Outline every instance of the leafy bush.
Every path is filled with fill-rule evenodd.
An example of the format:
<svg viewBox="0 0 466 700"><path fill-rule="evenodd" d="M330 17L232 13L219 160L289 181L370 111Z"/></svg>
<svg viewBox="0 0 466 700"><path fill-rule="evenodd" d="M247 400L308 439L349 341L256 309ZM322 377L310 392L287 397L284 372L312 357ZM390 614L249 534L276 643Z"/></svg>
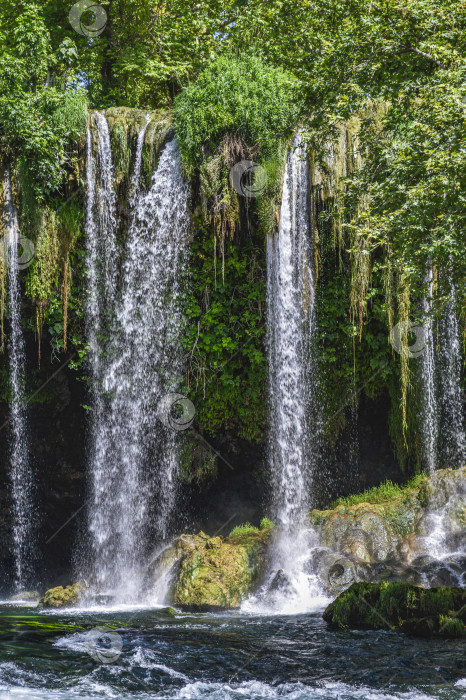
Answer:
<svg viewBox="0 0 466 700"><path fill-rule="evenodd" d="M292 75L281 69L264 64L259 58L249 56L238 58L226 55L213 61L203 70L195 81L175 99L174 105L176 129L183 161L190 172L201 164L204 152L213 153L226 132L242 137L250 146L255 145L265 157L275 154L280 140L290 135L297 118L297 81Z"/></svg>

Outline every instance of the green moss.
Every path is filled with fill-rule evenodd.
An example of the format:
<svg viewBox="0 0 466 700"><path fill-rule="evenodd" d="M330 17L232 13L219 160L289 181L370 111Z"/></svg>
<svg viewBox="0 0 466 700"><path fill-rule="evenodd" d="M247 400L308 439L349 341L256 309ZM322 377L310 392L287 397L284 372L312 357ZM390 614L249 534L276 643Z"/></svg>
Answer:
<svg viewBox="0 0 466 700"><path fill-rule="evenodd" d="M398 629L405 632L427 636L453 637L461 638L466 636L465 624L466 618L466 591L458 588L440 588L426 589L402 582L393 583L354 583L326 608L323 617L332 626L342 629L350 628L363 629Z"/></svg>
<svg viewBox="0 0 466 700"><path fill-rule="evenodd" d="M142 161L141 168L143 180L147 189L151 186L152 175L156 168L160 151L172 128L172 115L170 111L162 111L155 113L151 113L151 122L148 127L145 136L142 152Z"/></svg>
<svg viewBox="0 0 466 700"><path fill-rule="evenodd" d="M126 129L124 123L121 121L116 121L111 134L112 149L113 161L117 184L129 176L129 172L131 156L131 152L128 143L128 139Z"/></svg>
<svg viewBox="0 0 466 700"><path fill-rule="evenodd" d="M403 485L396 484L389 480L376 487L372 487L362 493L339 498L330 507L335 508L340 505L347 506L352 506L361 503L378 504L387 503L388 501L409 498L413 493L419 489L426 475L424 474L418 474Z"/></svg>
<svg viewBox="0 0 466 700"><path fill-rule="evenodd" d="M83 582L77 582L77 583L64 587L60 586L50 589L47 591L39 603L40 607L58 608L63 607L69 607L78 605L80 598L87 588Z"/></svg>
<svg viewBox="0 0 466 700"><path fill-rule="evenodd" d="M251 534L258 534L262 531L270 531L274 526L274 524L269 518L265 517L260 521L260 527L258 528L254 526L249 523L245 523L241 525L235 527L229 534L229 538L235 538L239 536Z"/></svg>
<svg viewBox="0 0 466 700"><path fill-rule="evenodd" d="M229 537L235 537L246 534L259 532L259 529L253 526L249 523L244 523L244 524L237 526L230 532Z"/></svg>
<svg viewBox="0 0 466 700"><path fill-rule="evenodd" d="M265 517L261 520L260 525L260 529L263 530L270 530L275 527L275 524L267 517Z"/></svg>
<svg viewBox="0 0 466 700"><path fill-rule="evenodd" d="M182 536L177 545L181 555L180 568L174 594L174 603L189 609L237 608L246 597L262 571L264 547L268 537L268 531L255 529L250 527L239 534L225 538L217 537L209 538L201 533L196 536Z"/></svg>

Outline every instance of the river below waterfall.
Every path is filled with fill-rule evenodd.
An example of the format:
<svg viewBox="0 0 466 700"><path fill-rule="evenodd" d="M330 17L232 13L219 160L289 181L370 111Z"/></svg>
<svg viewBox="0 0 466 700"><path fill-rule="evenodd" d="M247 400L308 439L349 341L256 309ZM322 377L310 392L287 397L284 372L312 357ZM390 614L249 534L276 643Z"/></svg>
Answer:
<svg viewBox="0 0 466 700"><path fill-rule="evenodd" d="M405 698L411 700L425 698L460 699L466 695L466 666L463 641L414 638L391 631L334 631L329 629L320 614L289 616L260 616L241 613L204 614L170 613L163 609L107 609L46 611L0 604L1 641L0 648L0 698L129 698L133 699L158 698L258 699L269 698L340 700ZM100 639L95 647L89 645L95 627L107 626L112 637ZM116 655L112 663L101 663L90 655L100 648L105 655L105 646Z"/></svg>

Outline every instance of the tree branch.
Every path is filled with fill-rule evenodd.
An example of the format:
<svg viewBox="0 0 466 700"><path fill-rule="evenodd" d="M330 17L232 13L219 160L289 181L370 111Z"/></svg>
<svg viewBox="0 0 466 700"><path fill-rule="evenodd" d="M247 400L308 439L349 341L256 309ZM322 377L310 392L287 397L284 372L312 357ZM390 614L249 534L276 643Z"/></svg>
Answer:
<svg viewBox="0 0 466 700"><path fill-rule="evenodd" d="M403 47L407 51L419 55L432 62L439 67L443 69L447 69L447 66L435 58L431 55L421 50L414 46L408 41Z"/></svg>

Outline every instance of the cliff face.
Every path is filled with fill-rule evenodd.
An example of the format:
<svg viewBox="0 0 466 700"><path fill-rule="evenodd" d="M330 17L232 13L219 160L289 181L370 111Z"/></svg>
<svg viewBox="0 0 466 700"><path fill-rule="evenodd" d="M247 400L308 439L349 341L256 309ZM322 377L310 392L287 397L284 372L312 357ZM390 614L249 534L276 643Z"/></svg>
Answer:
<svg viewBox="0 0 466 700"><path fill-rule="evenodd" d="M43 573L43 582L57 581L69 574L72 561L72 551L76 536L79 531L83 513L79 513L73 523L59 530L69 518L83 506L85 495L85 478L87 417L82 405L88 403L85 385L78 380L78 373L66 366L66 356L60 358L61 363L52 364L49 352L44 353L41 370L37 369L37 347L33 333L26 334L29 365L33 379L33 391L46 384L29 404L29 438L31 461L30 467L35 475L39 550L37 554ZM8 454L9 428L7 424L0 433L0 478L2 485L0 500L0 568L3 590L11 590L11 573L14 569L9 553L11 549L12 530L9 464ZM9 420L7 403L0 404L0 426Z"/></svg>
<svg viewBox="0 0 466 700"><path fill-rule="evenodd" d="M183 506L178 529L215 531L231 516L234 523L259 520L269 501L265 449L266 404L263 371L265 361L263 284L265 276L264 242L258 232L253 204L240 203L239 229L220 256L214 232L202 211L199 180L193 178L191 207L194 225L191 271L193 283L186 316L187 320L186 356L192 360L187 375L187 392L196 404L196 428L202 437L187 446L179 492ZM76 143L75 168L54 208L50 204L37 210L34 227L26 214L25 185L20 172L11 167L22 231L34 240L37 252L32 266L21 273L23 298L22 312L27 354L27 383L31 460L37 486L37 527L43 584L65 582L71 568L73 547L84 529L86 510L87 435L93 420L86 381L84 306L86 290L84 213L85 207L85 142ZM399 480L405 478L394 456L388 426L391 402L387 388L359 397L359 410L340 410L341 377L327 373L337 388L338 406L333 406L329 391L329 411L335 407L335 425L328 423L330 437L323 453L313 495L315 506L324 507L336 496L365 488L388 478ZM138 132L148 116L152 119L144 138L142 157L142 186L149 187L162 144L172 132L171 112L113 108L105 111L111 134L120 239L126 235L132 169ZM332 290L335 280L326 277L326 270L341 269L328 256L341 255L329 240L335 237L321 223L339 192L338 178L353 167L357 122L342 130L332 158L318 164L312 162L312 200L316 239L321 253L318 295L324 320L341 313L347 318L347 284L338 271L335 286L344 293L339 307L326 308L323 287ZM5 588L10 588L11 512L8 445L9 432L7 424L0 432L0 478L5 486L0 493L0 570ZM8 365L6 354L0 355L0 426L8 420ZM380 528L380 540L390 549L392 534ZM322 329L322 337L337 338L336 326ZM387 347L385 327L379 333L379 346ZM5 333L9 333L9 311L5 306ZM354 547L368 559L357 536ZM379 523L377 512L365 520ZM223 281L221 268L223 254L226 267ZM337 366L333 353L327 366ZM37 360L40 336L40 367Z"/></svg>

